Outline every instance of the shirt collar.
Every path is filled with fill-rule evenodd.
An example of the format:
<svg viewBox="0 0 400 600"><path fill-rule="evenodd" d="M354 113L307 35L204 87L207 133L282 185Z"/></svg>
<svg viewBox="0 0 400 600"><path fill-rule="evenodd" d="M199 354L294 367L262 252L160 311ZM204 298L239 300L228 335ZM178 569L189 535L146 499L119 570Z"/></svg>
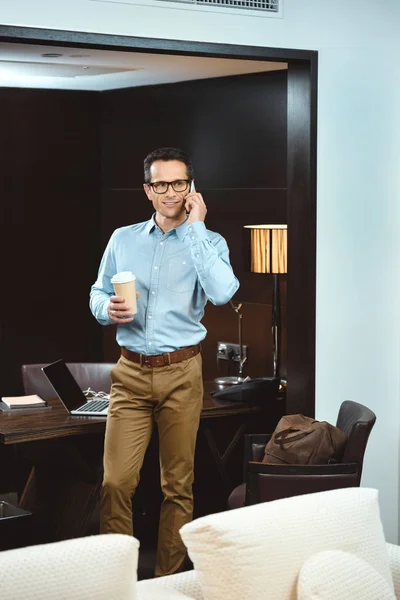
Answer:
<svg viewBox="0 0 400 600"><path fill-rule="evenodd" d="M146 224L144 229L145 233L149 234L154 231L154 230L156 226L155 217L155 212Z"/></svg>
<svg viewBox="0 0 400 600"><path fill-rule="evenodd" d="M188 225L187 218L182 224L171 230L171 232L174 230L179 240L182 241L186 235L188 227ZM155 216L155 212L146 224L145 228L145 232L148 234L152 233L156 227Z"/></svg>

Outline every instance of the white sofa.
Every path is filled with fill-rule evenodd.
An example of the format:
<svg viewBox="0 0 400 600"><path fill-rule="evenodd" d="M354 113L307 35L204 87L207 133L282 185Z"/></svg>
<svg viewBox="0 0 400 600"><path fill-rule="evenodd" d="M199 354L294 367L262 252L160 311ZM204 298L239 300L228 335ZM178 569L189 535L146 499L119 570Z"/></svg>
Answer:
<svg viewBox="0 0 400 600"><path fill-rule="evenodd" d="M181 533L195 567L193 571L165 577L137 582L136 575L139 543L135 538L119 535L95 536L0 552L0 599L5 600L241 600L390 600L400 597L400 547L385 543L379 512L377 490L349 488L285 499L202 517L184 526Z"/></svg>

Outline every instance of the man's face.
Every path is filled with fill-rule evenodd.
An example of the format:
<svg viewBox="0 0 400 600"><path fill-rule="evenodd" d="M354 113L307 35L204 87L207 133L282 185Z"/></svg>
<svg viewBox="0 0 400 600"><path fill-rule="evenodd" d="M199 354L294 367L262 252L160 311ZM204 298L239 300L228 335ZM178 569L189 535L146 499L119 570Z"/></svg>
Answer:
<svg viewBox="0 0 400 600"><path fill-rule="evenodd" d="M185 213L185 199L189 191L189 184L184 192L177 192L173 190L172 186L168 186L166 193L158 194L148 185L144 183L144 189L156 212L161 216L165 218L180 221L183 217ZM151 177L150 183L163 182L170 182L188 179L186 165L182 162L175 160L164 161L159 160L152 163L150 170Z"/></svg>

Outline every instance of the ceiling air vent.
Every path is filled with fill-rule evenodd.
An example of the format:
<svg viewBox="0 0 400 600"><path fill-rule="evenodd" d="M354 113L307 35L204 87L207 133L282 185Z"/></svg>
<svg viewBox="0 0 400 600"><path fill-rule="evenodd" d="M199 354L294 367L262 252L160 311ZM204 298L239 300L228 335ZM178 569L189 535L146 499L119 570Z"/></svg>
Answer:
<svg viewBox="0 0 400 600"><path fill-rule="evenodd" d="M163 7L178 10L194 10L206 12L229 12L236 15L243 16L245 10L248 16L283 18L283 4L284 0L89 0L87 1L98 3L123 4L134 4L158 8Z"/></svg>
<svg viewBox="0 0 400 600"><path fill-rule="evenodd" d="M258 10L272 13L279 13L280 9L279 5L281 0L168 0L170 1L199 6L222 7L238 9Z"/></svg>

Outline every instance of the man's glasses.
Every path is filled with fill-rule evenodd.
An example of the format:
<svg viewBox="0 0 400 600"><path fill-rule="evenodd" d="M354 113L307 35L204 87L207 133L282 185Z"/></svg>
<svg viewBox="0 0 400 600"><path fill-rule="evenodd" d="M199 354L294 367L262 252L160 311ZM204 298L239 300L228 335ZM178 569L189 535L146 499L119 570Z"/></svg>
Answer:
<svg viewBox="0 0 400 600"><path fill-rule="evenodd" d="M191 180L185 179L180 179L171 182L167 182L161 181L152 183L148 183L149 187L157 194L163 194L167 192L169 185L176 192L185 192L189 185Z"/></svg>

